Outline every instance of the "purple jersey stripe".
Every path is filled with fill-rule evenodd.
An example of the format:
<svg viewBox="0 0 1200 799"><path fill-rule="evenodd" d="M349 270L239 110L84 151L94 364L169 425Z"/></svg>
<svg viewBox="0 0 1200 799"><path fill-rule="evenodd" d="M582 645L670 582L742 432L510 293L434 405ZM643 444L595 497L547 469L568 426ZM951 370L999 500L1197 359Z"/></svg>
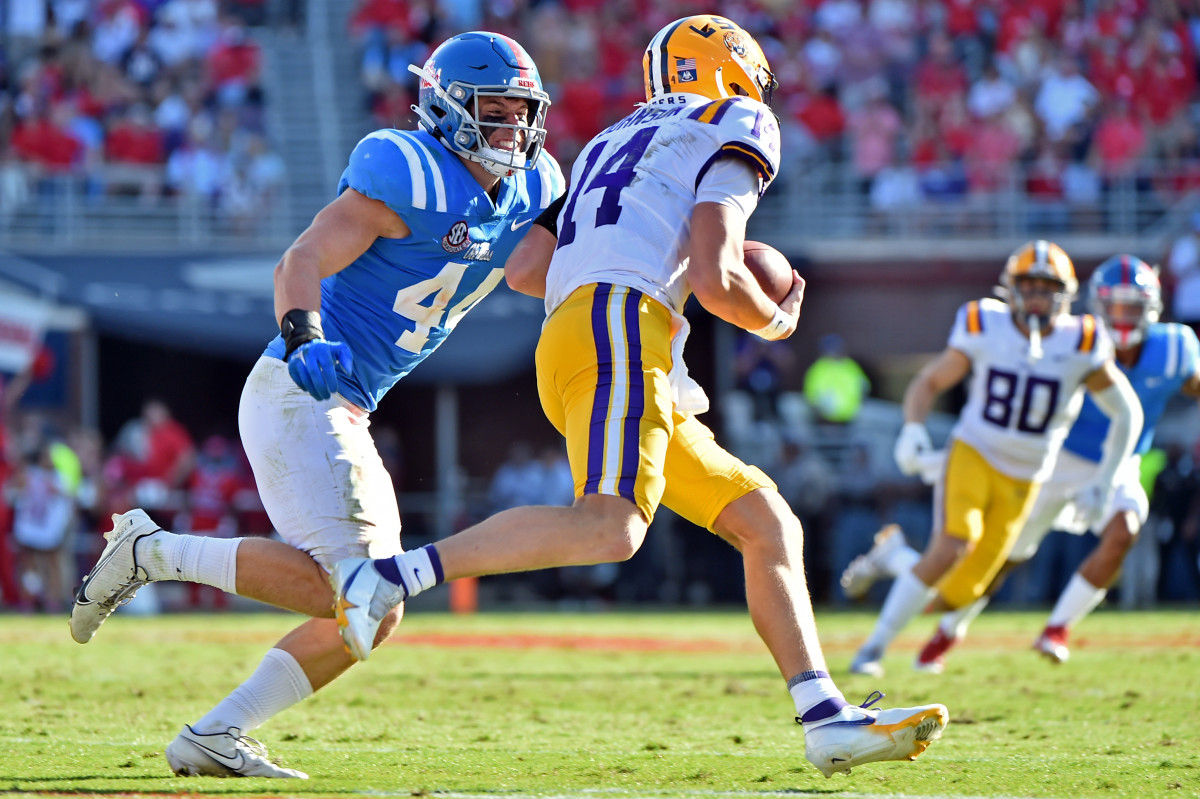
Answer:
<svg viewBox="0 0 1200 799"><path fill-rule="evenodd" d="M636 503L634 491L640 458L640 424L644 409L644 385L639 320L639 308L643 293L630 289L626 297L624 311L624 323L628 358L627 367L628 391L627 408L623 423L621 470L618 485L618 495Z"/></svg>
<svg viewBox="0 0 1200 799"><path fill-rule="evenodd" d="M609 408L613 376L612 354L607 319L608 302L612 287L608 284L598 284L595 290L592 307L592 333L596 350L597 372L597 384L594 396L589 432L587 459L587 478L583 494L597 493L603 471L606 424Z"/></svg>

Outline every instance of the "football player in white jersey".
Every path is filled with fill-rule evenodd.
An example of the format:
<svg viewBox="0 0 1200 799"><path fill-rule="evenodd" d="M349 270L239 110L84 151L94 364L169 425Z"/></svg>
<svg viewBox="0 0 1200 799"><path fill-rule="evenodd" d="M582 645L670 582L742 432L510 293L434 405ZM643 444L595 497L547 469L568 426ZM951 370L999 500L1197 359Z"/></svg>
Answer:
<svg viewBox="0 0 1200 799"><path fill-rule="evenodd" d="M350 555L386 556L401 551L399 514L394 488L369 432L369 414L392 385L432 353L465 314L503 279L503 264L531 222L562 193L564 182L555 160L542 151L549 100L532 59L517 42L499 34L470 31L447 39L419 69L418 130L378 130L359 141L339 182L338 193L287 251L275 270L275 306L282 333L269 344L246 380L239 410L240 433L265 507L282 540L205 538L164 532L139 509L117 516L100 559L78 591L69 626L76 641L88 642L106 617L148 580L184 580L203 583L314 617L281 639L247 680L198 721L186 726L165 751L171 769L181 775L304 777L302 772L276 765L247 733L339 676L356 661L344 650L335 619L328 569ZM387 613L385 634L399 622L401 607Z"/></svg>
<svg viewBox="0 0 1200 799"><path fill-rule="evenodd" d="M1142 421L1141 407L1129 383L1113 362L1113 345L1103 326L1092 315L1072 316L1068 310L1078 287L1072 263L1061 247L1041 239L1017 248L1005 264L998 292L1008 303L990 298L967 303L959 310L946 349L920 371L907 388L903 404L905 422L895 446L896 463L905 474L917 474L932 444L923 423L938 396L970 375L968 399L951 434L941 478L934 487L934 532L922 556L898 572L874 629L852 660L851 672L880 676L884 651L905 624L937 598L939 605L954 609L972 604L982 595L1004 563L1029 514L1041 482L1046 479L1087 392L1112 422L1112 442L1088 491L1097 493L1096 505L1109 504L1117 471L1133 449Z"/></svg>
<svg viewBox="0 0 1200 799"><path fill-rule="evenodd" d="M535 354L540 396L547 417L566 437L576 496L573 508L529 507L508 510L424 550L384 559L345 560L333 569L344 639L353 653L366 658L388 608L419 591L458 577L626 560L639 549L660 503L727 540L741 552L749 607L754 623L786 681L805 734L806 757L827 776L871 761L913 759L941 734L948 717L943 705L881 710L848 705L830 677L821 651L802 566L802 529L766 474L736 459L716 444L711 431L695 417L708 406L702 390L688 378L681 355L688 327L682 311L689 294L719 318L774 341L795 331L804 283L793 271L793 289L779 305L768 298L742 261L746 222L779 167L779 128L768 104L776 82L756 41L737 25L721 16L700 15L674 21L655 36L644 55L647 103L594 138L575 161L568 198L555 218L543 217L505 267L511 285L545 299L548 316Z"/></svg>
<svg viewBox="0 0 1200 799"><path fill-rule="evenodd" d="M1114 338L1117 365L1130 381L1144 415L1133 456L1124 462L1116 475L1112 501L1108 506L1092 504L1105 501L1102 493L1093 490L1111 426L1109 420L1089 398L1072 427L1049 479L1042 485L1030 515L1005 564L982 598L943 616L937 631L918 655L913 667L922 671L941 673L947 652L964 637L971 622L977 617L1010 569L1029 560L1052 528L1081 535L1091 529L1100 536L1099 542L1072 577L1054 607L1045 628L1032 647L1053 662L1062 663L1069 659L1068 630L1097 606L1120 573L1122 563L1148 515L1149 503L1140 481L1140 457L1149 449L1168 400L1178 393L1194 398L1200 397L1200 343L1189 326L1157 321L1162 308L1161 288L1156 270L1134 255L1116 255L1099 265L1089 280L1089 307ZM904 547L902 534L897 530L882 538L879 551L861 557L858 572L870 571L877 562L885 575L889 565L917 557ZM859 588L865 592L868 581L859 578Z"/></svg>

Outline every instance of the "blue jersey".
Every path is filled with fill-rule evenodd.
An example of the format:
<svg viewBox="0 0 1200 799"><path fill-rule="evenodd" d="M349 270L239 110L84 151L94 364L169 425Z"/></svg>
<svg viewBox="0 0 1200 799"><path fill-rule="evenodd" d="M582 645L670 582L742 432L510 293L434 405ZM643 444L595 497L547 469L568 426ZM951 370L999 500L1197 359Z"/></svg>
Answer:
<svg viewBox="0 0 1200 799"><path fill-rule="evenodd" d="M537 215L564 191L565 183L557 162L543 150L534 170L522 171L502 180L494 203L459 158L426 132L383 129L370 134L357 144L339 181L338 194L349 188L387 204L408 226L412 234L404 239L377 238L370 248L347 267L321 281L321 320L326 339L348 343L353 355L353 374L340 374L339 394L369 412L388 389L434 351L470 309L502 281L505 261ZM265 354L282 359L285 349L281 336L268 345Z"/></svg>
<svg viewBox="0 0 1200 799"><path fill-rule="evenodd" d="M1128 378L1142 405L1144 416L1144 423L1134 452L1141 455L1150 449L1156 425L1164 410L1167 402L1195 372L1200 346L1193 328L1175 323L1159 323L1149 326L1137 364L1128 369L1118 361L1118 365ZM1094 462L1102 461L1104 443L1110 421L1089 395L1064 444L1064 449Z"/></svg>

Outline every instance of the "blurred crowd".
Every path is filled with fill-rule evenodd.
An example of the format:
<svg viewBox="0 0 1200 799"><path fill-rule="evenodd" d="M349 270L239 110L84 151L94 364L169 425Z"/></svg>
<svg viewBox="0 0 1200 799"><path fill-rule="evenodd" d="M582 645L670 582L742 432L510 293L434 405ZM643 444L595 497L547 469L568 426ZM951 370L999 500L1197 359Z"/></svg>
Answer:
<svg viewBox="0 0 1200 799"><path fill-rule="evenodd" d="M282 184L284 163L267 145L259 47L247 33L246 22L261 22L264 0L25 0L8 4L0 47L0 214L35 199L51 204L70 186L97 202L120 195L140 198L150 208L166 197L192 198L233 231L251 231Z"/></svg>
<svg viewBox="0 0 1200 799"><path fill-rule="evenodd" d="M1113 187L1124 183L1148 204L1161 206L1200 184L1200 142L1196 134L1196 47L1200 34L1200 1L1183 0L733 0L717 9L756 35L780 81L775 107L783 122L785 158L796 165L780 173L784 181L806 164L843 163L872 207L882 213L933 204L948 208L1010 191L1025 195L1033 205L1031 220L1047 231L1102 223L1103 216L1078 212L1099 209ZM452 33L475 28L501 31L523 43L535 59L552 98L549 147L566 167L589 138L643 99L641 55L652 34L674 18L713 11L712 3L678 0L359 0L348 29L361 53L361 73L378 125L407 127L416 84L406 65L423 61L430 48Z"/></svg>
<svg viewBox="0 0 1200 799"><path fill-rule="evenodd" d="M79 427L63 429L47 415L21 408L20 396L32 378L27 372L0 383L5 422L0 429L0 608L60 613L69 607L71 594L104 547L102 533L111 529L110 515L143 506L167 529L221 537L273 534L272 527L261 505L250 469L236 437L217 432L199 439L176 419L160 399L148 398L139 415L128 420L110 443L96 430ZM180 607L226 609L229 597L214 589L187 583L186 592L172 601Z"/></svg>

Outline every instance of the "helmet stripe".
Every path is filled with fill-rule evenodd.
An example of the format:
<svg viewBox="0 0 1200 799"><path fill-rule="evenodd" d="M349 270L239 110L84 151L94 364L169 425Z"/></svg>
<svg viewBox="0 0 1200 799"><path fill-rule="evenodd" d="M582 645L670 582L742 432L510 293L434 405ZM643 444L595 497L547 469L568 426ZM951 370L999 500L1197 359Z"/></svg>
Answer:
<svg viewBox="0 0 1200 799"><path fill-rule="evenodd" d="M1079 351L1087 353L1091 352L1094 348L1096 336L1096 325L1095 318L1090 314L1084 314L1082 320L1080 338L1077 347Z"/></svg>
<svg viewBox="0 0 1200 799"><path fill-rule="evenodd" d="M494 34L495 38L506 45L512 53L514 62L520 70L529 70L532 66L523 48L514 40L509 37L502 34Z"/></svg>
<svg viewBox="0 0 1200 799"><path fill-rule="evenodd" d="M1130 267L1130 261L1129 256L1126 254L1121 256L1121 283L1125 283L1128 284L1133 282Z"/></svg>
<svg viewBox="0 0 1200 799"><path fill-rule="evenodd" d="M670 92L669 79L669 62L666 44L680 25L689 18L683 18L659 31L651 42L648 48L650 65L651 88L653 96Z"/></svg>
<svg viewBox="0 0 1200 799"><path fill-rule="evenodd" d="M1036 267L1041 267L1049 271L1048 244L1046 240L1039 239L1035 243L1035 255L1032 266L1031 271L1038 271Z"/></svg>

